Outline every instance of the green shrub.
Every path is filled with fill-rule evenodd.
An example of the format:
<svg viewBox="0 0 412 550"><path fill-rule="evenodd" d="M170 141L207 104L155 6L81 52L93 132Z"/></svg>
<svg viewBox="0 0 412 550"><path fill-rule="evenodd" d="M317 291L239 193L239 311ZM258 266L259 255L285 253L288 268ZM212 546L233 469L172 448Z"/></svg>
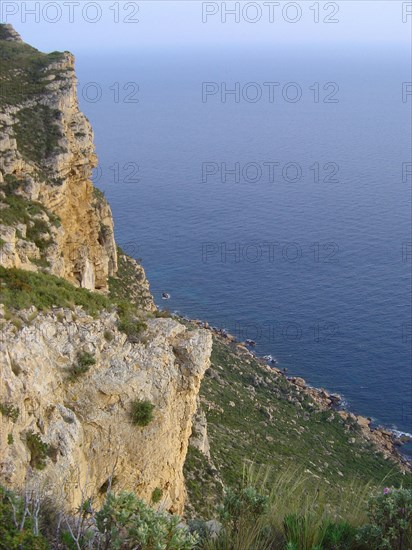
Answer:
<svg viewBox="0 0 412 550"><path fill-rule="evenodd" d="M254 522L267 511L268 497L260 494L255 487L248 486L239 490L228 489L224 497L223 504L219 509L220 515L220 519L226 523L230 523L236 528L240 521L251 520L249 521Z"/></svg>
<svg viewBox="0 0 412 550"><path fill-rule="evenodd" d="M44 538L36 533L35 523L31 515L25 513L25 508L23 500L14 493L0 486L0 550L47 550L49 546Z"/></svg>
<svg viewBox="0 0 412 550"><path fill-rule="evenodd" d="M222 527L217 538L208 540L205 548L216 550L248 550L252 548L262 550L268 550L273 547L271 545L270 529L266 520L266 515L268 507L268 500L267 496L263 495L254 487L246 485L245 487L237 489L228 489L225 494L222 505L218 509L219 517Z"/></svg>
<svg viewBox="0 0 412 550"><path fill-rule="evenodd" d="M96 360L94 356L88 352L78 352L77 357L77 362L70 368L69 375L70 380L74 381L80 376L84 374L89 371L90 367L95 364L96 364Z"/></svg>
<svg viewBox="0 0 412 550"><path fill-rule="evenodd" d="M143 427L148 425L153 419L153 415L154 405L150 401L146 400L134 400L131 405L131 416L133 424L138 425Z"/></svg>
<svg viewBox="0 0 412 550"><path fill-rule="evenodd" d="M77 361L79 368L84 369L84 368L89 367L95 364L96 362L95 358L91 353L87 352L79 352L77 356Z"/></svg>
<svg viewBox="0 0 412 550"><path fill-rule="evenodd" d="M410 550L412 547L412 490L404 489L385 488L382 494L372 497L369 502L368 509L368 514L370 523L361 528L357 539L369 548L380 550Z"/></svg>
<svg viewBox="0 0 412 550"><path fill-rule="evenodd" d="M29 431L26 435L26 443L31 455L30 464L33 468L40 470L44 469L46 465L46 460L48 455L49 447L45 442L43 442L39 434L32 431Z"/></svg>
<svg viewBox="0 0 412 550"><path fill-rule="evenodd" d="M191 550L197 546L197 537L189 532L185 527L179 525L180 519L176 516L171 516L161 513L157 513L131 493L123 492L117 495L109 493L103 506L96 516L96 525L100 532L104 535L105 543L103 547L115 550L124 548L173 550Z"/></svg>
<svg viewBox="0 0 412 550"><path fill-rule="evenodd" d="M4 403L0 403L0 413L8 418L13 422L16 422L18 418L19 414L19 408L14 406L14 405Z"/></svg>
<svg viewBox="0 0 412 550"><path fill-rule="evenodd" d="M8 445L12 445L14 442L14 438L12 433L8 433L7 440Z"/></svg>
<svg viewBox="0 0 412 550"><path fill-rule="evenodd" d="M156 487L153 491L151 497L151 502L155 504L157 504L161 499L163 495L163 490L158 487Z"/></svg>
<svg viewBox="0 0 412 550"><path fill-rule="evenodd" d="M126 317L122 317L120 314L120 321L118 327L120 331L125 333L131 341L136 341L139 334L144 331L147 327L146 323L142 321L136 320L132 318Z"/></svg>
<svg viewBox="0 0 412 550"><path fill-rule="evenodd" d="M117 311L119 316L119 320L118 329L126 334L131 341L136 341L138 336L141 332L147 328L146 323L136 318L136 308L131 302L127 302L123 300L117 301Z"/></svg>

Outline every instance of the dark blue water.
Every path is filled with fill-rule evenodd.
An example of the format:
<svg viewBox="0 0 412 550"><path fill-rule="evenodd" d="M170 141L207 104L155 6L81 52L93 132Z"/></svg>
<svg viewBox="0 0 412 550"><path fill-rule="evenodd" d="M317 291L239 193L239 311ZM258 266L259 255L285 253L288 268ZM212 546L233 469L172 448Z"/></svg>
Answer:
<svg viewBox="0 0 412 550"><path fill-rule="evenodd" d="M354 411L374 418L376 422L412 432L411 309L411 176L402 181L402 163L411 161L411 103L402 103L402 81L410 81L410 54L406 51L388 51L387 46L381 50L328 51L321 49L221 51L217 50L156 52L143 50L109 58L77 59L81 91L86 82L96 81L103 96L93 104L93 85L87 89L89 101L81 97L81 106L93 123L101 170L96 180L112 205L118 240L133 257L142 258L157 303L191 317L202 318L243 338L256 339L259 354L271 353L291 373L304 377L310 383L342 394ZM246 90L249 101L228 96L225 104L218 93L202 101L202 86L204 82L227 83L227 89L251 82L257 83ZM239 166L240 182L229 173L222 177L223 162L229 170ZM279 82L271 102L267 82ZM160 297L164 290L172 295L166 305ZM250 100L260 88L263 97L255 103ZM217 174L202 177L202 165ZM297 92L302 94L300 100L292 102Z"/></svg>

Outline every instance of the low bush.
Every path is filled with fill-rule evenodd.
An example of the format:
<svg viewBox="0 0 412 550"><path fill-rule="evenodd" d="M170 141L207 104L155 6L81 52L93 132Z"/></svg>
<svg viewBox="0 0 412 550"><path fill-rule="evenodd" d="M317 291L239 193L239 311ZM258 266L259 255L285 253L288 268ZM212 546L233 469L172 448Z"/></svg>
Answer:
<svg viewBox="0 0 412 550"><path fill-rule="evenodd" d="M4 416L8 418L13 422L16 422L18 418L19 414L19 408L13 405L5 403L0 403L0 413Z"/></svg>
<svg viewBox="0 0 412 550"><path fill-rule="evenodd" d="M410 550L412 547L412 490L406 489L402 489L387 488L380 494L371 498L368 504L368 509L369 523L361 528L357 539L368 548L372 548L378 550Z"/></svg>
<svg viewBox="0 0 412 550"><path fill-rule="evenodd" d="M80 376L84 374L89 371L90 367L95 364L96 364L96 360L94 356L88 352L79 352L77 355L77 362L70 368L70 372L69 376L70 380L74 381Z"/></svg>
<svg viewBox="0 0 412 550"><path fill-rule="evenodd" d="M327 522L322 544L325 550L350 550L357 546L356 541L357 529L347 522L339 521L341 522Z"/></svg>
<svg viewBox="0 0 412 550"><path fill-rule="evenodd" d="M136 318L136 307L131 303L127 302L121 299L117 304L117 309L119 317L119 321L118 328L120 331L125 333L130 341L138 341L138 337L140 333L144 331L147 327L146 323L140 319Z"/></svg>
<svg viewBox="0 0 412 550"><path fill-rule="evenodd" d="M153 419L153 411L155 407L150 401L146 400L134 400L131 405L131 417L133 424L143 427L147 426Z"/></svg>
<svg viewBox="0 0 412 550"><path fill-rule="evenodd" d="M137 338L141 332L143 332L147 327L146 323L142 321L131 319L133 318L121 318L118 327L119 331L124 332L132 342L137 340Z"/></svg>
<svg viewBox="0 0 412 550"><path fill-rule="evenodd" d="M163 493L163 491L158 487L156 487L153 491L151 497L151 502L155 504L157 504L161 500Z"/></svg>
<svg viewBox="0 0 412 550"><path fill-rule="evenodd" d="M113 332L109 330L105 330L104 333L104 337L107 342L109 342L113 341L114 337L114 333Z"/></svg>
<svg viewBox="0 0 412 550"><path fill-rule="evenodd" d="M192 550L197 545L197 535L189 533L188 529L180 525L180 518L161 513L157 513L131 493L122 492L117 495L109 493L103 506L96 516L96 526L105 539L102 548L119 549L123 548L175 550Z"/></svg>
<svg viewBox="0 0 412 550"><path fill-rule="evenodd" d="M30 464L33 468L40 470L44 469L46 465L46 460L48 456L49 446L44 442L42 440L39 434L32 431L29 431L26 435L26 443L31 455Z"/></svg>
<svg viewBox="0 0 412 550"><path fill-rule="evenodd" d="M219 516L222 527L217 537L208 539L205 544L205 548L212 550L228 550L232 549L241 550L248 550L252 548L267 550L271 547L271 539L270 528L268 524L266 515L268 510L269 501L267 495L263 495L254 486L246 485L245 487L227 490L224 496L222 505L218 508Z"/></svg>
<svg viewBox="0 0 412 550"><path fill-rule="evenodd" d="M268 501L268 497L260 494L255 487L248 486L237 491L230 489L225 494L222 506L220 508L220 519L226 523L230 523L236 531L240 521L249 521L253 523L267 511Z"/></svg>

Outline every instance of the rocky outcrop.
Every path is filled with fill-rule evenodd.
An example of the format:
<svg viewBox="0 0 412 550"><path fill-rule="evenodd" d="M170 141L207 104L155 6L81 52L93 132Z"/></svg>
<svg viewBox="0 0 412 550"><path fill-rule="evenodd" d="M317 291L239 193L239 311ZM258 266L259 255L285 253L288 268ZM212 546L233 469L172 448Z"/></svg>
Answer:
<svg viewBox="0 0 412 550"><path fill-rule="evenodd" d="M0 27L0 40L3 40L11 42L23 42L21 37L17 31L15 30L11 24L2 24Z"/></svg>
<svg viewBox="0 0 412 550"><path fill-rule="evenodd" d="M31 251L25 244L26 238L20 234L8 235L0 257L2 265L38 269L40 255L49 273L63 277L76 285L93 290L108 290L108 278L117 272L117 258L111 210L101 193L94 190L91 180L92 169L97 165L91 126L78 107L74 58L70 53L44 55L23 43L11 26L2 25L0 29L0 59L4 65L0 73L1 94L0 99L0 199L15 194L22 200L39 203L58 220L54 227L46 220L51 246L41 247L35 241ZM10 204L4 199L0 209L10 209ZM16 229L16 222L2 223ZM16 79L20 78L20 87L16 89Z"/></svg>
<svg viewBox="0 0 412 550"><path fill-rule="evenodd" d="M132 490L149 501L155 488L162 491L161 507L174 512L182 512L185 498L185 486L182 472L201 380L209 364L212 341L210 333L203 330L189 330L177 321L170 319L150 319L137 344L128 342L125 335L117 330L117 314L104 312L95 320L78 308L74 310L62 309L39 314L34 309L20 313L21 329L3 319L0 359L2 370L0 391L1 423L0 446L0 479L13 487L34 486L50 497L61 499L71 508L77 507L86 494L96 498L103 493L109 482L118 489ZM144 428L134 424L131 419L132 401L149 400L154 405L152 422ZM73 369L81 360L82 353L96 362L75 376ZM44 447L43 459L38 456L41 450L32 448L30 440L34 435Z"/></svg>

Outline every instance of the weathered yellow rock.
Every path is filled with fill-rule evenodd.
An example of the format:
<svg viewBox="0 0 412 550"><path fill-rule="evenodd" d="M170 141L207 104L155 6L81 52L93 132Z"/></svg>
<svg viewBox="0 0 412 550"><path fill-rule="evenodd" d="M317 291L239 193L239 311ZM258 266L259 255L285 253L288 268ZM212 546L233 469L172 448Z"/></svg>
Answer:
<svg viewBox="0 0 412 550"><path fill-rule="evenodd" d="M203 330L190 331L173 319L151 319L140 343L128 343L125 335L117 331L115 314L104 313L97 319L92 319L79 308L73 313L69 310L57 310L52 314L39 314L30 325L18 330L9 322L5 322L0 349L1 380L0 402L18 407L19 415L15 422L6 416L1 416L0 451L0 481L17 489L26 485L38 487L71 508L78 506L84 496L82 491L98 499L100 489L113 475L117 489L131 490L149 501L153 490L157 487L163 491L162 506L174 512L182 512L185 499L183 468L201 381L208 366L212 343L210 332ZM53 451L43 471L30 466L31 456L25 439L29 431L36 432ZM134 399L147 399L154 404L154 420L146 427L135 426L131 421L130 408ZM76 362L79 350L91 353L97 362L89 370L72 381L68 379L69 370ZM109 343L103 336L109 329L114 337ZM13 444L8 444L8 433L13 435Z"/></svg>

